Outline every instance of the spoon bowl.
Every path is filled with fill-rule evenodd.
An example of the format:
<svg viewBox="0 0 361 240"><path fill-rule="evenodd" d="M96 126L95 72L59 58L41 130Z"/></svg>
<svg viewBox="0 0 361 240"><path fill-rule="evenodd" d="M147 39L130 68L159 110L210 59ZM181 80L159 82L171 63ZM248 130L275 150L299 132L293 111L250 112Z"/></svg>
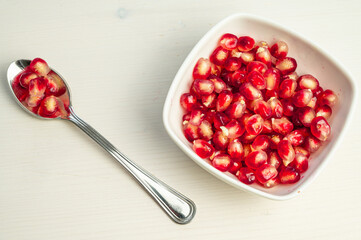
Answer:
<svg viewBox="0 0 361 240"><path fill-rule="evenodd" d="M7 72L7 78L9 86L13 96L18 104L28 113L35 117L42 119L61 119L70 121L82 130L109 153L112 156L126 169L153 198L163 209L174 222L181 224L185 224L190 222L194 217L196 209L195 204L188 198L167 185L133 162L123 154L113 145L92 127L76 115L71 104L70 93L69 87L63 77L55 71L51 69L54 73L58 75L65 85L66 90L64 94L67 93L69 102L66 113L56 117L43 117L31 111L19 100L14 91L13 86L15 79L31 64L30 60L21 59L13 62L10 65Z"/></svg>

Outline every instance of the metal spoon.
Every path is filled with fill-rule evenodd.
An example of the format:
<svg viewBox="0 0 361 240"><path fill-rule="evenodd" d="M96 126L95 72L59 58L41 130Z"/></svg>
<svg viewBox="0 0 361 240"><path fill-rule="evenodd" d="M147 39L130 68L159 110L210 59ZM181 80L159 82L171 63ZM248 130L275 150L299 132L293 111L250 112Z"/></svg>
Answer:
<svg viewBox="0 0 361 240"><path fill-rule="evenodd" d="M92 127L81 119L76 115L71 104L69 87L65 81L64 78L52 69L56 73L61 77L65 84L69 95L69 106L70 114L65 117L59 117L56 119L61 119L68 120L76 125L101 146L117 160L148 192L170 217L174 222L181 224L189 223L195 215L196 208L195 204L191 200L167 185L137 165L124 155ZM17 103L28 113L40 119L53 119L51 118L44 118L28 110L16 97L12 87L12 83L17 75L23 71L30 63L30 60L18 60L11 63L8 69L7 74L8 83Z"/></svg>

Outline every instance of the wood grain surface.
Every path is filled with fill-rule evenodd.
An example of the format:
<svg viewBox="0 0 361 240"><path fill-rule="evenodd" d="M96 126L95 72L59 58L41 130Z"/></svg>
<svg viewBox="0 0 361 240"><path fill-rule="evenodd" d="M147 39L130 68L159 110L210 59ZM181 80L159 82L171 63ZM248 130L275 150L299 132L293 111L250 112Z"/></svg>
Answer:
<svg viewBox="0 0 361 240"><path fill-rule="evenodd" d="M43 0L23 1L0 0L0 228L0 240L52 240L170 239L361 239L361 146L361 111L357 112L343 142L324 172L297 198L282 202L272 201L240 191L218 180L196 165L171 141L163 127L161 115L164 101L169 87L179 67L196 42L217 22L233 13L241 12L257 14L281 23L305 35L337 57L358 79L361 74L360 62L361 50L361 10L360 1L234 1L192 0L182 1L126 1L120 0L98 1L47 1ZM194 219L189 225L178 225L172 222L121 166L87 136L69 122L61 121L42 121L29 116L16 105L9 92L6 80L6 69L14 59L42 57L66 78L71 87L73 104L77 113L129 157L170 185L195 201L198 210Z"/></svg>

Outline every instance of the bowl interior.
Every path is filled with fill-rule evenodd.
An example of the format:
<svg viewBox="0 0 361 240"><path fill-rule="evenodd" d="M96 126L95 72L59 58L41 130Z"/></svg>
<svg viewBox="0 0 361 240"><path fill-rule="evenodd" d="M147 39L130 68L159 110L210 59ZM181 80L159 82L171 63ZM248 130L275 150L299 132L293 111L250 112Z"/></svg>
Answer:
<svg viewBox="0 0 361 240"><path fill-rule="evenodd" d="M355 88L350 75L325 52L299 35L278 25L254 16L239 14L230 17L220 22L205 35L193 49L179 70L171 86L164 109L164 121L167 129L171 136L180 147L195 161L211 173L234 186L248 190L272 198L282 198L297 193L305 183L315 177L330 154L344 128L352 106L355 93ZM248 186L237 180L236 177L229 173L222 173L212 167L208 160L200 159L193 151L191 145L184 136L182 130L182 117L184 113L179 103L180 96L185 92L188 92L192 82L192 73L194 65L200 57L208 57L215 48L220 36L227 32L232 33L238 36L247 35L251 36L257 41L263 40L271 44L278 40L282 40L288 43L289 49L289 56L293 57L297 60L298 66L296 71L298 75L311 74L317 78L324 89L330 88L336 92L339 97L339 103L335 108L330 122L332 129L332 135L330 140L316 153L312 155L309 164L309 170L304 174L298 183L291 185L279 185L270 189L266 189L255 184Z"/></svg>

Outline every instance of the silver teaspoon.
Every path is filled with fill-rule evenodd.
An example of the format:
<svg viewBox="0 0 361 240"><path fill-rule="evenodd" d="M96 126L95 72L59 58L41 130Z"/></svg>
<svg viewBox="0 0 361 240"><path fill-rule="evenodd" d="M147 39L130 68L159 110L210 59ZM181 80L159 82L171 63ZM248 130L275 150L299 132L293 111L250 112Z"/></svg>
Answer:
<svg viewBox="0 0 361 240"><path fill-rule="evenodd" d="M196 207L192 200L191 200L167 185L133 162L123 154L113 145L93 128L77 116L74 111L70 99L70 94L69 87L63 77L53 70L54 72L58 74L65 84L67 92L69 96L69 113L58 117L55 119L60 119L67 120L73 123L82 130L110 154L134 177L165 211L174 222L181 224L185 224L190 222L194 216L196 211ZM54 119L39 116L28 109L20 102L16 96L12 87L13 82L18 75L30 64L31 60L18 60L11 63L8 69L7 74L8 83L12 93L15 98L17 103L27 112L33 116L42 119Z"/></svg>

